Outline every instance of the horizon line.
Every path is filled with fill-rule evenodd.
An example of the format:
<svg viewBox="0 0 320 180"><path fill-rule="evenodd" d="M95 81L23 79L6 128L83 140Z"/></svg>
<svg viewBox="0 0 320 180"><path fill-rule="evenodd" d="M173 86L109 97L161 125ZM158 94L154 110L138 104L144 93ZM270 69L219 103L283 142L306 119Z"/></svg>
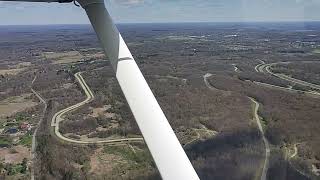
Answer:
<svg viewBox="0 0 320 180"><path fill-rule="evenodd" d="M190 23L194 24L213 23L310 23L319 22L320 24L320 20L284 20L276 21L278 20L272 21L267 20L265 21L197 21L199 22L191 21L187 21L167 22L124 22L114 23L118 25L127 24L192 24ZM52 24L0 24L0 26L53 26L72 25L92 25L89 23L54 23Z"/></svg>

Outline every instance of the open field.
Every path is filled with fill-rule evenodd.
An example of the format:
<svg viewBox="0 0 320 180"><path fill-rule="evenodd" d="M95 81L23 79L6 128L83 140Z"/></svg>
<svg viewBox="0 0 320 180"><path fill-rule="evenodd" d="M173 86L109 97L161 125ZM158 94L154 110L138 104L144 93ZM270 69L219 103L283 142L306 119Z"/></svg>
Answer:
<svg viewBox="0 0 320 180"><path fill-rule="evenodd" d="M57 64L70 63L79 61L84 57L77 51L70 51L68 52L47 52L43 53L43 57L48 60L52 60L53 62L53 64Z"/></svg>
<svg viewBox="0 0 320 180"><path fill-rule="evenodd" d="M318 54L320 54L320 49L315 49L313 52L313 53Z"/></svg>
<svg viewBox="0 0 320 180"><path fill-rule="evenodd" d="M3 158L5 163L17 164L22 162L25 157L29 158L30 156L29 157L30 152L28 148L20 145L18 146L17 146L12 149L0 149L0 157Z"/></svg>
<svg viewBox="0 0 320 180"><path fill-rule="evenodd" d="M10 117L11 116L18 112L20 112L26 110L27 108L31 108L37 105L39 103L34 102L30 97L31 94L24 94L20 96L11 97L0 101L0 118Z"/></svg>
<svg viewBox="0 0 320 180"><path fill-rule="evenodd" d="M26 69L22 68L18 68L16 69L4 69L0 70L0 75L16 75L20 72Z"/></svg>

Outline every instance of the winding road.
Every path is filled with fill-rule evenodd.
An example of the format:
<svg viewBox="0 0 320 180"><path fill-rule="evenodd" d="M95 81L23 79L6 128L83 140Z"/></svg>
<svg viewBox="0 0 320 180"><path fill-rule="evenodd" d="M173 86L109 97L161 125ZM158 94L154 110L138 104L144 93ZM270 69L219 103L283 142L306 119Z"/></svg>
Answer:
<svg viewBox="0 0 320 180"><path fill-rule="evenodd" d="M259 103L254 99L250 97L248 97L254 104L254 118L256 121L258 125L259 130L261 133L262 137L265 147L265 158L263 168L261 174L261 180L266 180L267 178L267 172L269 168L270 149L270 145L269 142L265 136L265 135L261 122L260 118L258 114L259 107ZM209 73L208 73L203 76L204 80L204 82L209 89L212 90L216 90L209 82L207 78L211 77L213 75Z"/></svg>
<svg viewBox="0 0 320 180"><path fill-rule="evenodd" d="M270 69L272 65L281 64L287 64L290 62L283 62L266 64L262 60L262 63L255 66L255 70L256 72L265 73L269 73L269 74L284 80L298 84L308 87L312 87L312 88L320 90L316 87L320 85L318 85L310 83L300 80L287 76L282 74L274 73ZM320 97L320 93L315 91L308 91L293 89L293 87L292 86L286 87L278 86L266 83L254 81L252 82L255 83L255 84L273 88L277 88L282 90L291 91L289 92L304 93L310 95L314 97Z"/></svg>
<svg viewBox="0 0 320 180"><path fill-rule="evenodd" d="M54 128L54 132L57 137L62 140L70 143L83 144L101 144L99 143L108 144L124 143L133 142L143 142L144 140L145 139L139 137L133 138L122 138L118 139L98 140L92 140L88 141L71 139L62 135L59 130L59 123L63 121L64 121L63 117L65 114L75 110L86 104L90 102L94 99L94 96L91 90L81 75L82 72L79 72L74 75L84 91L87 97L85 100L76 104L59 111L59 112L55 113L53 117L51 122L51 126Z"/></svg>
<svg viewBox="0 0 320 180"><path fill-rule="evenodd" d="M314 97L320 97L320 93L315 92L311 91L306 91L294 89L291 87L284 87L270 84L261 82L254 81L253 83L255 83L255 84L267 87L280 89L281 90L290 91L288 92L304 93L310 95Z"/></svg>
<svg viewBox="0 0 320 180"><path fill-rule="evenodd" d="M240 71L236 64L232 64L233 68L234 66L234 71L239 73Z"/></svg>
<svg viewBox="0 0 320 180"><path fill-rule="evenodd" d="M218 90L216 88L211 85L207 79L208 78L212 76L212 74L210 73L208 73L203 76L203 77L205 85L211 90Z"/></svg>
<svg viewBox="0 0 320 180"><path fill-rule="evenodd" d="M300 143L295 143L294 146L294 153L291 155L290 155L289 159L293 158L298 154L298 150L297 145Z"/></svg>
<svg viewBox="0 0 320 180"><path fill-rule="evenodd" d="M268 73L274 76L287 81L307 87L309 87L315 89L320 90L320 85L318 85L293 78L283 74L273 73L271 69L273 65L280 64L287 64L291 62L282 62L266 64L263 60L261 63L254 67L256 72ZM261 180L266 180L267 178L267 173L269 168L270 150L270 144L268 140L265 136L265 135L261 121L261 120L258 114L259 107L259 103L253 98L252 97L248 97L254 105L254 119L256 120L260 133L261 131L263 141L265 146L265 158L263 168L261 174ZM287 88L270 84L259 82L254 82L255 84L262 85L267 87L271 87L299 93L306 93L312 95L320 96L320 93L315 91L306 91L293 89L292 86ZM212 90L216 90L209 82L207 78L208 78L213 75L209 73L208 73L203 76L205 85L210 89ZM290 155L289 159L294 158L297 154L298 150L297 147L298 143L294 144L294 154ZM305 174L299 171L301 174L306 176Z"/></svg>
<svg viewBox="0 0 320 180"><path fill-rule="evenodd" d="M268 64L263 63L259 64L256 66L255 67L256 72L268 73L274 76L287 81L304 86L319 90L320 90L320 85L315 84L311 83L301 80L282 74L272 72L272 66L279 64L288 64L291 62L280 62L276 63L272 63Z"/></svg>
<svg viewBox="0 0 320 180"><path fill-rule="evenodd" d="M261 122L260 118L258 114L259 106L259 104L254 98L248 97L254 104L254 118L256 121L258 125L259 130L261 133L262 137L265 147L265 159L263 169L261 175L261 180L266 180L267 174L267 172L269 168L270 149L270 145L269 142L265 136L265 135Z"/></svg>
<svg viewBox="0 0 320 180"><path fill-rule="evenodd" d="M135 138L121 138L117 139L99 140L86 141L70 139L62 135L59 130L59 123L64 120L62 116L69 112L73 111L90 102L94 99L94 96L91 90L81 75L82 72L77 72L75 76L78 82L79 82L87 97L84 101L81 102L66 108L56 113L55 114L52 119L51 125L54 129L54 133L58 138L62 140L70 143L83 144L111 144L113 145L118 144L122 144L132 142L144 142L144 139L139 137ZM41 103L45 105L42 117L38 123L36 128L33 134L32 140L31 155L32 164L31 171L31 180L35 179L34 165L34 161L36 157L36 144L37 146L36 139L38 129L44 118L44 115L47 110L48 105L47 104L46 100L37 92L33 89L33 85L37 78L37 76L36 75L31 84L31 90L35 96L39 99Z"/></svg>

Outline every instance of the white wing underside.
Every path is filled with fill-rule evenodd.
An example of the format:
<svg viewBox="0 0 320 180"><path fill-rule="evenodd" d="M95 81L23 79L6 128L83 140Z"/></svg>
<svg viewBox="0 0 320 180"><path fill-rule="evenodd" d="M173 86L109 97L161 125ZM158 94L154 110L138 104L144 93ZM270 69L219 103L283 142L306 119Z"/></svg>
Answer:
<svg viewBox="0 0 320 180"><path fill-rule="evenodd" d="M130 52L119 32L113 23L111 18L104 5L103 0L94 0L89 2L88 0L78 0L78 1L86 11L91 23L92 24L105 51L116 73L116 76L132 112L140 129L159 171L163 179L183 180L194 179L199 179L189 160L179 142L159 105Z"/></svg>
<svg viewBox="0 0 320 180"><path fill-rule="evenodd" d="M163 179L182 180L194 180L199 179L192 165L180 144L158 103L130 52L127 46L113 22L104 4L104 0L77 0L86 11L91 23L97 34L102 46L114 69L119 83L142 134L160 173ZM59 0L24 0L22 1L35 2L59 2ZM7 0L10 1L17 1L15 0Z"/></svg>

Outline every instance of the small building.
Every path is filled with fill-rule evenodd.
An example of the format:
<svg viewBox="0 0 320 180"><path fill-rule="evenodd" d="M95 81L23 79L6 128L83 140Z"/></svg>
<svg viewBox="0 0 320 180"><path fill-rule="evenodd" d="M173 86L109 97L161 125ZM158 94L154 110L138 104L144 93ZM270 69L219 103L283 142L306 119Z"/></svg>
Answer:
<svg viewBox="0 0 320 180"><path fill-rule="evenodd" d="M15 134L19 131L18 130L17 128L8 128L10 129L6 130L6 133L11 134Z"/></svg>
<svg viewBox="0 0 320 180"><path fill-rule="evenodd" d="M19 130L26 131L30 131L31 129L31 125L29 123L25 122L24 122L22 123L21 123L19 128L21 129Z"/></svg>

